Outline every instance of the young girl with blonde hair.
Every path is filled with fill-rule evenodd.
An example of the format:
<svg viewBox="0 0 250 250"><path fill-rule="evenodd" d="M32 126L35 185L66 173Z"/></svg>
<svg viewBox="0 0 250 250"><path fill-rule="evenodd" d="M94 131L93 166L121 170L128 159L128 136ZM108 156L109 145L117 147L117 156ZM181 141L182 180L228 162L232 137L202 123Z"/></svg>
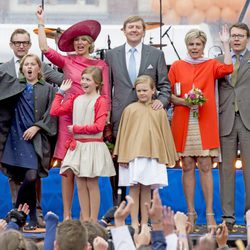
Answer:
<svg viewBox="0 0 250 250"><path fill-rule="evenodd" d="M135 82L135 87L138 99L138 102L133 103L126 107L122 115L120 123L114 151L114 155L118 155L119 169L119 186L130 186L130 195L135 202L131 213L132 225L137 231L139 226L138 215L140 206L141 218L141 226L148 223L148 215L145 203L150 203L151 197L150 189L166 186L168 185L166 166L174 166L177 156L166 112L164 109L154 110L152 108L153 97L155 93L155 84L152 78L146 75L141 75Z"/></svg>

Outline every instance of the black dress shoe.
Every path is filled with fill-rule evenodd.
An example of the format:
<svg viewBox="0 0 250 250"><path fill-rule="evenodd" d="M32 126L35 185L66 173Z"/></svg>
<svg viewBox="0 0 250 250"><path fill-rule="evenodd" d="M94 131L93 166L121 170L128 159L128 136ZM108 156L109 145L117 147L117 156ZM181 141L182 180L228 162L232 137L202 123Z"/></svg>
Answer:
<svg viewBox="0 0 250 250"><path fill-rule="evenodd" d="M235 223L227 221L225 223L227 227L228 231L232 231Z"/></svg>

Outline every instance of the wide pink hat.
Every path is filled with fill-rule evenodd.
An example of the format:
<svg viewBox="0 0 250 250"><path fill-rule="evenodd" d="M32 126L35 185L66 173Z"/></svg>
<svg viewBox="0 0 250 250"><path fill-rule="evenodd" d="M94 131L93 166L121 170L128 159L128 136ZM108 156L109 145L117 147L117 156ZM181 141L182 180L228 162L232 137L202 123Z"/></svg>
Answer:
<svg viewBox="0 0 250 250"><path fill-rule="evenodd" d="M86 20L77 23L73 25L63 32L58 42L58 46L60 50L66 52L70 52L74 51L74 48L73 43L75 37L87 35L89 36L95 41L99 34L101 30L101 26L99 22L95 20Z"/></svg>

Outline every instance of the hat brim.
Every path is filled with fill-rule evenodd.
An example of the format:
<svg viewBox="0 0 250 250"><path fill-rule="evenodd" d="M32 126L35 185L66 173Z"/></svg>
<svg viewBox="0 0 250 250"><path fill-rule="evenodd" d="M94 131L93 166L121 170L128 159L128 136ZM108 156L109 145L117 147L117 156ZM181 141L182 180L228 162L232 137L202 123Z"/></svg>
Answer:
<svg viewBox="0 0 250 250"><path fill-rule="evenodd" d="M95 20L86 20L77 23L73 25L64 31L60 38L58 42L58 46L61 51L67 52L71 52L75 50L73 42L75 37L87 35L89 36L95 41L99 34L101 30L101 26L99 22Z"/></svg>

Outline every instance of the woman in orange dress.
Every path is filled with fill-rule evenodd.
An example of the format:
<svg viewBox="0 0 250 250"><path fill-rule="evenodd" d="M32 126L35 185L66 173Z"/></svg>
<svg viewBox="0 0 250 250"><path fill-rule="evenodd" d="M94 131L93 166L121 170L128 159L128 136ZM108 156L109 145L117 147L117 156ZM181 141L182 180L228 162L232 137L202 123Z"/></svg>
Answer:
<svg viewBox="0 0 250 250"><path fill-rule="evenodd" d="M218 120L216 107L215 86L215 80L233 72L233 67L230 54L229 41L229 34L228 29L225 25L220 34L221 41L224 47L225 55L224 64L216 60L203 57L205 45L207 40L206 34L202 31L197 29L190 30L185 37L185 41L188 53L185 59L174 62L169 72L169 77L173 94L175 83L180 82L181 88L181 93L179 96L172 94L171 99L174 106L172 125L172 131L175 142L177 152L181 158L183 165L182 167L183 173L182 179L185 196L187 202L188 212L189 231L193 231L197 215L194 206L195 174L196 163L199 170L202 189L206 204L206 217L208 230L216 226L213 209L213 188L212 165L213 157L218 157L220 145L219 140ZM204 94L206 101L202 106L190 105L185 102L185 94L189 92L194 87L199 88ZM198 118L193 115L193 111L198 112Z"/></svg>

